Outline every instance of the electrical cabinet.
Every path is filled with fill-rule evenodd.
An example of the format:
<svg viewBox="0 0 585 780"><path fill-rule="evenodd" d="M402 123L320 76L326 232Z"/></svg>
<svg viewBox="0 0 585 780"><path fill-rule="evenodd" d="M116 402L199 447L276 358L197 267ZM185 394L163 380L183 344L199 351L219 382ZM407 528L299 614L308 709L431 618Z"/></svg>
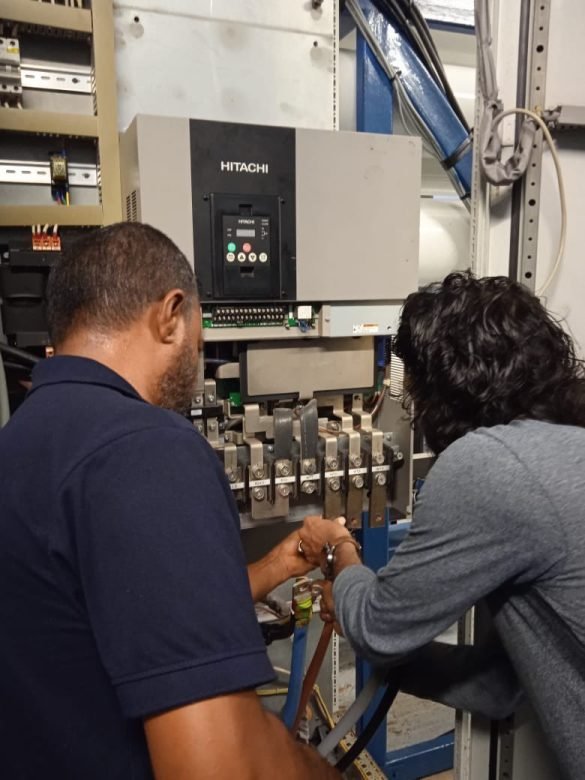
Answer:
<svg viewBox="0 0 585 780"><path fill-rule="evenodd" d="M199 385L191 412L192 422L218 452L239 507L243 527L318 511L328 516L344 514L355 528L367 508L371 525L382 524L392 497L393 473L403 459L391 432L376 428L376 420L389 387L394 366L390 349L403 299L417 287L421 149L419 138L288 128L138 115L121 138L122 193L128 219L149 223L171 236L193 265L199 282L205 344Z"/></svg>
<svg viewBox="0 0 585 780"><path fill-rule="evenodd" d="M122 180L128 218L149 222L172 236L196 268L204 302L254 300L318 302L400 301L417 286L420 176L420 142L409 137L271 127L145 116L138 116L122 138Z"/></svg>

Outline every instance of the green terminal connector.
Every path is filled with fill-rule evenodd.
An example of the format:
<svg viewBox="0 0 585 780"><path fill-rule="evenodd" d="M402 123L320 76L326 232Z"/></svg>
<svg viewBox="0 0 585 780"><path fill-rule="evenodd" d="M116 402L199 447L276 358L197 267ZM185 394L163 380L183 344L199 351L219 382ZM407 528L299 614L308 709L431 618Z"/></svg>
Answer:
<svg viewBox="0 0 585 780"><path fill-rule="evenodd" d="M310 622L313 612L313 604L312 581L305 577L297 579L293 586L293 594L292 605L296 626L305 626Z"/></svg>
<svg viewBox="0 0 585 780"><path fill-rule="evenodd" d="M238 392L231 392L228 397L229 399L230 405L233 407L240 407L242 404L241 398L241 394Z"/></svg>

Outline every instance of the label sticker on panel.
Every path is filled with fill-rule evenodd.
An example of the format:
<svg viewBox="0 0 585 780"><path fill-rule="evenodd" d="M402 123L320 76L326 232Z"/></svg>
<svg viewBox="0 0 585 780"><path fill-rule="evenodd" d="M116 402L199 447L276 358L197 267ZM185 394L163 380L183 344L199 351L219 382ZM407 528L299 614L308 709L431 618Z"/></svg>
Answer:
<svg viewBox="0 0 585 780"><path fill-rule="evenodd" d="M380 332L379 323L360 323L358 324L353 324L353 336L366 335L374 335Z"/></svg>

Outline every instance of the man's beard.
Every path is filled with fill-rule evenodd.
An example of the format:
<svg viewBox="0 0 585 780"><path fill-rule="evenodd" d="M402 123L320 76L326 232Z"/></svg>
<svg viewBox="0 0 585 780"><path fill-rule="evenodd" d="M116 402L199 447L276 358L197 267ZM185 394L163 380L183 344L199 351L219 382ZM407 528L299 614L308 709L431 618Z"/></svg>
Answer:
<svg viewBox="0 0 585 780"><path fill-rule="evenodd" d="M173 364L161 378L158 390L158 406L183 414L190 410L198 376L198 356L190 343L186 340Z"/></svg>

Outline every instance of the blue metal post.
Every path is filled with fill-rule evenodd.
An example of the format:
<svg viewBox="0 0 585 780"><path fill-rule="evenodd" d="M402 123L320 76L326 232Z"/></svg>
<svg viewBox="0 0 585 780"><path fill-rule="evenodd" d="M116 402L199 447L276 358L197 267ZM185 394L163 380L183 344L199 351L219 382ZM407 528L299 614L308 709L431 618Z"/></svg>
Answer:
<svg viewBox="0 0 585 780"><path fill-rule="evenodd" d="M357 78L356 101L356 127L358 131L378 133L392 133L393 127L393 96L391 83L374 56L361 34L357 31L356 52L356 74Z"/></svg>
<svg viewBox="0 0 585 780"><path fill-rule="evenodd" d="M453 767L453 733L447 734L430 741L387 753L387 723L385 719L368 746L369 753L391 780L410 780ZM393 94L392 85L358 30L356 46L356 70L357 82L356 127L358 131L378 133L391 133L393 126ZM409 524L390 525L387 512L384 527L370 528L367 514L363 516L361 539L364 564L374 570L385 566L409 530ZM383 41L393 41L396 36L395 28L387 22L369 0L359 0L367 16L376 15L376 37ZM359 692L371 674L371 666L358 658L356 662L356 687ZM437 107L429 97L430 105L424 105L425 109L434 111L431 124L441 127L444 119L442 102ZM424 79L425 87L434 88L425 72L419 73L420 67L408 50L409 64L408 71ZM365 723L369 719L377 699L363 717ZM421 86L418 92L425 93ZM418 93L415 97L422 99Z"/></svg>
<svg viewBox="0 0 585 780"><path fill-rule="evenodd" d="M356 74L357 78L356 103L357 131L381 133L391 133L393 125L393 112L392 87L388 78L379 65L364 39L358 32L356 46ZM361 539L364 564L376 571L388 562L388 518L386 517L384 527L370 528L368 516L364 514L362 526ZM368 749L373 758L383 768L386 760L386 721L385 719L369 744ZM371 673L370 665L358 659L356 666L356 686L359 691L367 681ZM377 703L376 700L365 715L366 723Z"/></svg>
<svg viewBox="0 0 585 780"><path fill-rule="evenodd" d="M385 768L385 772L389 780L414 780L444 771L453 767L454 743L454 736L453 731L434 739L401 749L395 750L388 754Z"/></svg>

